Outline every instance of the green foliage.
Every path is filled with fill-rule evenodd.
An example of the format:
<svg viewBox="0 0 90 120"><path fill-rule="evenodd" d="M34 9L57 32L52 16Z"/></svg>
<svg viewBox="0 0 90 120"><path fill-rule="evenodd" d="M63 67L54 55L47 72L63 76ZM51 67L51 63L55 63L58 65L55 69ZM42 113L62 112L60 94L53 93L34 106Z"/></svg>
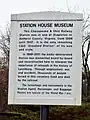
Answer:
<svg viewBox="0 0 90 120"><path fill-rule="evenodd" d="M85 103L87 104L83 104L82 106L49 106L49 120L90 120L90 103ZM16 116L8 116L7 119L6 119L4 120L35 120L39 120L40 118L40 106L36 106L32 105L33 106L29 105L31 106L9 106L8 110L11 114L11 112L17 114ZM20 114L19 116L17 115ZM1 120L5 119L3 119L0 119Z"/></svg>
<svg viewBox="0 0 90 120"><path fill-rule="evenodd" d="M50 112L50 120L90 120L90 104L84 104L81 106L76 106L78 107L72 106L56 106L52 107L51 105Z"/></svg>
<svg viewBox="0 0 90 120"><path fill-rule="evenodd" d="M19 106L19 105L18 106L9 106L8 110L11 112L12 110L13 112L21 113L21 116L20 117L13 117L13 120L39 120L39 115L40 113L39 113L39 109L40 109L39 106L34 106L34 105L27 105L27 106L25 105L25 106ZM15 118L15 119L14 119ZM16 118L17 118L17 119ZM11 120L12 120L12 119Z"/></svg>

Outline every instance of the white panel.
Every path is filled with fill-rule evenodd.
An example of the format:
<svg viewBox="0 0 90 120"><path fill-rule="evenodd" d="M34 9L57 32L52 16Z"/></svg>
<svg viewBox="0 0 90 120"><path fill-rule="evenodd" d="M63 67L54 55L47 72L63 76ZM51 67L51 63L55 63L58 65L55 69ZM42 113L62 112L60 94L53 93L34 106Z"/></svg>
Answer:
<svg viewBox="0 0 90 120"><path fill-rule="evenodd" d="M12 24L11 25L11 37L10 62L9 83L9 94L8 98L9 104L33 104L58 105L81 105L81 76L82 71L81 66L81 62L82 54L81 56L82 34L82 26L83 18L82 14L54 12L42 12L38 13L28 13L13 15L11 17Z"/></svg>

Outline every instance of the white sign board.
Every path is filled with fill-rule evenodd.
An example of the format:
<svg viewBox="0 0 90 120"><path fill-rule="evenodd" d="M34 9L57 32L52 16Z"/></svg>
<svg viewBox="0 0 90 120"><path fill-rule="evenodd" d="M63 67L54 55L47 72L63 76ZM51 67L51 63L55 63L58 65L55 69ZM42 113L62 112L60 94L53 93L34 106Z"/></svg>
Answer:
<svg viewBox="0 0 90 120"><path fill-rule="evenodd" d="M20 14L12 15L11 18L11 46L10 53L9 84L9 88L8 103L11 104L30 104L51 105L80 105L81 103L81 54L82 32L82 20L83 22L82 14L78 14L54 12L39 12L41 13Z"/></svg>

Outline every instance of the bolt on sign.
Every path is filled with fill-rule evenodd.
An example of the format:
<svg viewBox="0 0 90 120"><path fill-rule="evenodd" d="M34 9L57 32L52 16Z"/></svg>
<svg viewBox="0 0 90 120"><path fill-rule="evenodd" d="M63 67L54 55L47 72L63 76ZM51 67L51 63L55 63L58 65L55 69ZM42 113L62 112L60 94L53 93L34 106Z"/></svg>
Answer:
<svg viewBox="0 0 90 120"><path fill-rule="evenodd" d="M16 14L11 15L11 35L10 50L9 83L9 88L8 103L11 104L27 104L48 105L81 105L81 54L82 32L82 26L83 18L82 14L77 13L72 13L52 12L38 12L34 13Z"/></svg>

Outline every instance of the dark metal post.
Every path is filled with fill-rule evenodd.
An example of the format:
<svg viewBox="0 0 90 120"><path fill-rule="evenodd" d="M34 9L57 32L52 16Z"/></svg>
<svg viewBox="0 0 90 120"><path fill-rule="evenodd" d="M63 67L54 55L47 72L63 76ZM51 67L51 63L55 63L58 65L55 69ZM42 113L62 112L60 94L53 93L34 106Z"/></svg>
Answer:
<svg viewBox="0 0 90 120"><path fill-rule="evenodd" d="M40 108L40 120L48 120L49 107L48 105L41 105Z"/></svg>

